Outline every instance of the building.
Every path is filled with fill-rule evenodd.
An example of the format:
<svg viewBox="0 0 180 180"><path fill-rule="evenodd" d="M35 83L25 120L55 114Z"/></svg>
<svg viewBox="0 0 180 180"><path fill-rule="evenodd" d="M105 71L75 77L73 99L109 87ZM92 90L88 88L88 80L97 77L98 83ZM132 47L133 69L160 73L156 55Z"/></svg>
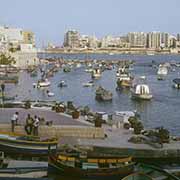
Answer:
<svg viewBox="0 0 180 180"><path fill-rule="evenodd" d="M121 41L120 37L113 37L109 35L107 37L106 35L103 39L102 37L101 46L102 48L117 47L119 47L121 45Z"/></svg>
<svg viewBox="0 0 180 180"><path fill-rule="evenodd" d="M161 34L160 32L160 47L163 48L168 48L169 46L169 33L162 32Z"/></svg>
<svg viewBox="0 0 180 180"><path fill-rule="evenodd" d="M159 48L161 43L160 44L161 34L160 32L153 31L155 32L151 32L147 33L147 46L148 48L157 49Z"/></svg>
<svg viewBox="0 0 180 180"><path fill-rule="evenodd" d="M31 45L35 46L35 37L33 32L29 31L24 31L22 32L23 36L23 43L26 44L33 44Z"/></svg>
<svg viewBox="0 0 180 180"><path fill-rule="evenodd" d="M70 30L66 32L64 39L64 47L75 48L79 48L80 46L80 35L78 31L74 30Z"/></svg>
<svg viewBox="0 0 180 180"><path fill-rule="evenodd" d="M147 39L146 33L142 32L131 32L129 33L128 34L128 42L130 43L130 47L141 48L142 48L146 47Z"/></svg>

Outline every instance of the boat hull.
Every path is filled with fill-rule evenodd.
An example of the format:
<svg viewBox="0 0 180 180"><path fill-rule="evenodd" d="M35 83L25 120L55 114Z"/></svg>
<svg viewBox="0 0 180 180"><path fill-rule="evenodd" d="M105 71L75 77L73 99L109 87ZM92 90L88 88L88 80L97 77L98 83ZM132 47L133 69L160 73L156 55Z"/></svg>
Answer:
<svg viewBox="0 0 180 180"><path fill-rule="evenodd" d="M75 167L68 167L63 164L59 162L55 162L50 158L48 165L48 173L51 174L58 174L62 176L67 176L80 178L97 179L107 179L111 178L115 179L116 178L118 179L126 176L130 174L134 171L134 165L133 163L128 165L124 167L118 168L111 168L93 169L83 169Z"/></svg>
<svg viewBox="0 0 180 180"><path fill-rule="evenodd" d="M132 93L131 97L132 99L141 100L151 100L153 96L150 94L136 94Z"/></svg>
<svg viewBox="0 0 180 180"><path fill-rule="evenodd" d="M19 140L15 140L7 139L0 138L0 151L2 151L6 153L6 154L31 156L47 156L50 154L56 153L57 146L57 142L55 143L44 143L32 141Z"/></svg>

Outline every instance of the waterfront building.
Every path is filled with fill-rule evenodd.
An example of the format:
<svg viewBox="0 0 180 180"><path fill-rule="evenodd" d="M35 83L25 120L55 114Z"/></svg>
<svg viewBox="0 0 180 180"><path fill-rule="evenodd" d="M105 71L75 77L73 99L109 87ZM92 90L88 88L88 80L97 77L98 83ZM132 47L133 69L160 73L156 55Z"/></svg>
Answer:
<svg viewBox="0 0 180 180"><path fill-rule="evenodd" d="M70 30L65 33L64 42L64 47L75 48L79 48L80 46L80 35L78 31L74 30Z"/></svg>
<svg viewBox="0 0 180 180"><path fill-rule="evenodd" d="M180 33L178 33L177 36L177 41L180 41Z"/></svg>
<svg viewBox="0 0 180 180"><path fill-rule="evenodd" d="M147 33L147 48L149 48L156 49L160 47L160 34L162 33L158 32L154 31L155 32L151 32Z"/></svg>
<svg viewBox="0 0 180 180"><path fill-rule="evenodd" d="M176 48L177 46L177 38L175 36L171 35L170 37L169 35L169 48Z"/></svg>
<svg viewBox="0 0 180 180"><path fill-rule="evenodd" d="M109 36L104 36L106 37L102 38L101 45L102 48L115 47L119 47L121 43L121 41L120 37L112 37L111 35L107 35Z"/></svg>
<svg viewBox="0 0 180 180"><path fill-rule="evenodd" d="M130 43L130 47L133 47L142 48L146 47L146 41L147 43L146 37L146 33L142 32L131 32L129 33L128 34L128 42Z"/></svg>
<svg viewBox="0 0 180 180"><path fill-rule="evenodd" d="M83 48L87 48L89 45L89 36L87 35L82 35L79 40L80 47Z"/></svg>
<svg viewBox="0 0 180 180"><path fill-rule="evenodd" d="M161 33L160 34L160 47L163 48L168 48L169 46L169 33L163 32Z"/></svg>
<svg viewBox="0 0 180 180"><path fill-rule="evenodd" d="M33 32L29 31L25 31L21 32L23 33L23 43L28 44L33 44L31 45L35 46L35 36Z"/></svg>

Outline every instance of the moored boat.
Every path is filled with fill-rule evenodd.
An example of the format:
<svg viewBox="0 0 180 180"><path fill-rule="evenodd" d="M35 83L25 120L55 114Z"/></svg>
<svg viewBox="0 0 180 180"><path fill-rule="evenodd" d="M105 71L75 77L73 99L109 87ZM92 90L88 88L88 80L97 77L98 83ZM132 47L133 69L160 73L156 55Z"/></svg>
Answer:
<svg viewBox="0 0 180 180"><path fill-rule="evenodd" d="M2 151L6 153L7 154L12 154L28 156L48 156L48 154L55 153L57 148L57 140L51 139L43 139L45 140L40 139L42 138L23 135L8 133L0 133L0 151Z"/></svg>
<svg viewBox="0 0 180 180"><path fill-rule="evenodd" d="M100 86L100 88L99 86L96 90L96 100L103 101L111 101L113 96L113 94L109 91Z"/></svg>
<svg viewBox="0 0 180 180"><path fill-rule="evenodd" d="M164 80L168 73L168 69L167 66L160 64L157 72L157 79L160 80Z"/></svg>
<svg viewBox="0 0 180 180"><path fill-rule="evenodd" d="M180 78L177 78L173 80L174 83L173 87L179 89L180 89Z"/></svg>
<svg viewBox="0 0 180 180"><path fill-rule="evenodd" d="M152 180L154 179L149 176L143 173L139 172L138 173L134 173L130 175L129 175L122 179L123 180Z"/></svg>
<svg viewBox="0 0 180 180"><path fill-rule="evenodd" d="M152 95L150 92L149 86L144 82L145 77L141 77L141 79L144 81L137 84L135 84L133 88L131 90L131 96L133 99L146 100L151 100L153 96Z"/></svg>
<svg viewBox="0 0 180 180"><path fill-rule="evenodd" d="M101 77L101 70L99 68L95 68L92 72L92 78L97 79Z"/></svg>
<svg viewBox="0 0 180 180"><path fill-rule="evenodd" d="M38 87L46 87L50 86L51 83L50 82L48 79L44 79L46 80L42 80L38 81L37 86Z"/></svg>
<svg viewBox="0 0 180 180"><path fill-rule="evenodd" d="M134 164L131 157L117 158L97 158L79 157L62 155L58 155L56 156L51 156L49 157L48 166L48 173L54 173L66 176L82 178L104 178L102 179L109 178L119 178L117 179L124 177L129 174L131 174L134 170Z"/></svg>

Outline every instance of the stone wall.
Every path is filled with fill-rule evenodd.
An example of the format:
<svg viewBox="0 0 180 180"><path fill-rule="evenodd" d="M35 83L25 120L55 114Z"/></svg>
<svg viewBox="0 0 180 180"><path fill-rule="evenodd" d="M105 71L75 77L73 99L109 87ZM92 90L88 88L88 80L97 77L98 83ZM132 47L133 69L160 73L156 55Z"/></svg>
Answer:
<svg viewBox="0 0 180 180"><path fill-rule="evenodd" d="M71 137L88 138L104 138L104 130L101 128L90 127L84 126L70 126L68 125L64 126L58 125L54 125L52 126L40 126L39 129L39 135L41 136L58 137L56 138L65 137ZM0 127L0 132L11 132L11 124L1 124ZM15 129L15 133L25 134L24 126L16 126Z"/></svg>

